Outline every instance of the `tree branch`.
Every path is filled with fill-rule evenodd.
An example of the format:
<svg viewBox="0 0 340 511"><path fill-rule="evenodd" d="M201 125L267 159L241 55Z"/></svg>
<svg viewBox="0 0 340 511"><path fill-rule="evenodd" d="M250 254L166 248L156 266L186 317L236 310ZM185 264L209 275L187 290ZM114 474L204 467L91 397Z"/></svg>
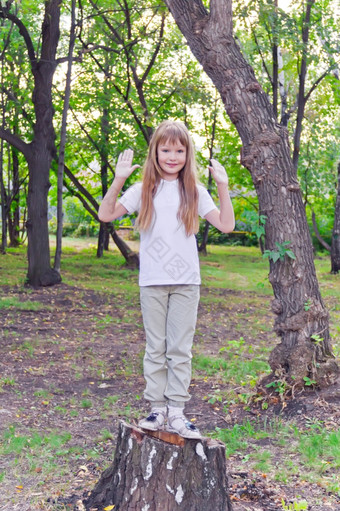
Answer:
<svg viewBox="0 0 340 511"><path fill-rule="evenodd" d="M12 101L18 105L21 109L22 116L32 124L31 118L25 109L20 103L18 99L11 91L4 87L2 87L1 90L7 96L8 100Z"/></svg>
<svg viewBox="0 0 340 511"><path fill-rule="evenodd" d="M330 252L331 251L331 247L330 246L322 237L318 229L318 227L316 221L316 216L314 211L312 209L312 219L313 227L316 237L320 243L326 250Z"/></svg>
<svg viewBox="0 0 340 511"><path fill-rule="evenodd" d="M30 148L30 144L25 143L22 139L7 130L4 129L0 127L0 138L4 140L13 146L21 152L26 158L29 156Z"/></svg>
<svg viewBox="0 0 340 511"><path fill-rule="evenodd" d="M161 46L164 33L165 17L164 13L162 16L161 28L160 26L159 40L153 53L149 63L141 79L141 82L144 83L153 66L155 62Z"/></svg>
<svg viewBox="0 0 340 511"><path fill-rule="evenodd" d="M64 170L65 174L71 181L86 199L90 202L95 210L96 211L98 211L99 207L98 203L92 196L88 191L80 182L76 177L66 165L64 165Z"/></svg>
<svg viewBox="0 0 340 511"><path fill-rule="evenodd" d="M69 191L72 195L73 196L78 198L88 212L95 220L99 222L99 219L96 211L93 210L89 205L83 196L78 192L74 190L66 180L64 180L64 185Z"/></svg>
<svg viewBox="0 0 340 511"><path fill-rule="evenodd" d="M11 21L18 27L20 35L23 37L27 49L30 62L32 67L36 64L37 61L35 53L33 44L29 34L25 26L21 20L16 16L8 11L5 7L0 6L0 17L7 19Z"/></svg>
<svg viewBox="0 0 340 511"><path fill-rule="evenodd" d="M322 80L328 75L332 68L330 68L322 74L314 83L311 87L308 92L305 96L305 102L307 102L307 101L313 92Z"/></svg>

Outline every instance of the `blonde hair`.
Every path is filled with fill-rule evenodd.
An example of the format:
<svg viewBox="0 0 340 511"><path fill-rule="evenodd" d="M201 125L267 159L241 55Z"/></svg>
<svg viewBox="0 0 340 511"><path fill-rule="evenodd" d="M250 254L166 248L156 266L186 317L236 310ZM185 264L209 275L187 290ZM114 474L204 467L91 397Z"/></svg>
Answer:
<svg viewBox="0 0 340 511"><path fill-rule="evenodd" d="M162 175L162 170L158 164L157 151L159 144L166 143L175 143L180 142L186 149L186 162L178 176L180 196L180 204L177 216L178 220L183 224L187 235L195 234L198 230L198 206L197 175L195 155L193 143L190 135L186 127L182 122L176 121L164 121L158 127L154 133L150 142L147 158L144 165L144 169L141 199L141 207L137 221L140 230L147 230L151 225L154 213L154 209L153 198L155 197Z"/></svg>

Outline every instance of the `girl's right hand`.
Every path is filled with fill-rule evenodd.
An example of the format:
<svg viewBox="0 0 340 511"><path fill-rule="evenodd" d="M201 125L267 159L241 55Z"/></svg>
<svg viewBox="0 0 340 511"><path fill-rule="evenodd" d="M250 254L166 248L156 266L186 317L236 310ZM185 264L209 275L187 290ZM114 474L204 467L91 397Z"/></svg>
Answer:
<svg viewBox="0 0 340 511"><path fill-rule="evenodd" d="M115 173L115 177L120 178L126 179L133 173L136 168L140 167L140 165L133 165L132 167L133 156L133 152L131 149L127 149L120 153L119 155L116 166Z"/></svg>

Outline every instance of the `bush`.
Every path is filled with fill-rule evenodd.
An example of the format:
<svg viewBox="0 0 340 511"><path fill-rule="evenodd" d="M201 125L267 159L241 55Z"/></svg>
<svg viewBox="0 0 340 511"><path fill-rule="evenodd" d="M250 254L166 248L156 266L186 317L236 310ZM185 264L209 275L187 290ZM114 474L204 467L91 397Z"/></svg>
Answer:
<svg viewBox="0 0 340 511"><path fill-rule="evenodd" d="M254 246L258 246L258 241L257 236L253 233L241 230L236 230L230 233L226 234L221 232L211 225L209 229L208 242L209 244L220 245L229 245ZM203 236L205 224L205 221L201 221L199 231L197 234L197 239L198 245L202 243Z"/></svg>

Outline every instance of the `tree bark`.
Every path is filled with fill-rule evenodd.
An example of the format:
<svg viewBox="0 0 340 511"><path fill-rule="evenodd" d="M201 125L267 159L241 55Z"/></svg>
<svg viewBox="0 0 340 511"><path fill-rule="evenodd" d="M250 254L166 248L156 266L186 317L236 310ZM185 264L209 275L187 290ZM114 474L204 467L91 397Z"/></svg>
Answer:
<svg viewBox="0 0 340 511"><path fill-rule="evenodd" d="M70 37L68 55L68 68L67 68L62 121L60 137L58 165L57 196L57 222L56 245L54 264L54 269L60 274L62 248L63 220L63 188L64 170L65 152L67 132L67 116L69 107L71 92L71 83L72 69L73 53L75 41L75 27L76 23L75 16L75 0L72 0L71 5L71 20Z"/></svg>
<svg viewBox="0 0 340 511"><path fill-rule="evenodd" d="M273 69L273 78L272 82L273 96L273 110L276 119L278 116L278 90L279 76L278 53L279 49L278 44L278 39L277 35L278 25L277 17L278 5L278 0L274 0L273 15L273 23L272 27L273 39L272 47Z"/></svg>
<svg viewBox="0 0 340 511"><path fill-rule="evenodd" d="M177 435L162 432L148 433L120 421L117 445L113 464L105 471L85 504L87 509L102 509L111 505L118 511L233 511L228 494L225 452L225 446L220 442L206 438L199 440L186 440Z"/></svg>
<svg viewBox="0 0 340 511"><path fill-rule="evenodd" d="M10 243L8 244L12 247L18 247L20 244L19 236L20 228L20 209L19 205L20 195L19 165L19 160L16 148L11 148L12 160L12 195L9 201L10 205L14 201L15 205L12 209L9 205L8 215L8 227L9 237Z"/></svg>
<svg viewBox="0 0 340 511"><path fill-rule="evenodd" d="M205 8L200 0L165 0L177 24L187 40L192 51L219 91L227 113L237 129L242 141L241 163L250 171L259 200L260 214L267 217L265 228L266 249L277 254L279 245L287 242L296 259L286 255L275 262L271 259L269 278L273 288L275 298L272 303L272 309L277 316L274 327L282 342L272 351L269 361L274 374L283 371L288 381L291 377L295 385L304 386L304 377L310 377L321 386L329 385L336 380L339 370L332 353L329 330L329 317L320 294L313 259L313 250L300 188L291 158L287 129L277 123L269 100L256 79L253 70L243 57L232 35L232 15L231 0L212 0L210 13ZM323 341L314 341L315 335Z"/></svg>
<svg viewBox="0 0 340 511"><path fill-rule="evenodd" d="M103 198L106 194L108 189L108 170L109 148L109 134L110 130L109 115L109 111L107 106L103 106L101 118L101 133L102 149L100 153L101 155L101 174L102 196ZM98 258L102 257L104 250L108 250L109 234L105 224L101 223L98 239L97 252L97 256ZM109 73L109 66L107 62L105 70L105 77L103 85L103 90L106 104L110 103L109 87L107 81L107 76Z"/></svg>
<svg viewBox="0 0 340 511"><path fill-rule="evenodd" d="M332 234L331 253L331 274L337 274L340 270L340 161L338 165L337 188L337 196L336 200L334 222Z"/></svg>
<svg viewBox="0 0 340 511"><path fill-rule="evenodd" d="M2 254L6 254L7 244L7 201L5 187L3 169L4 142L1 139L0 144L0 186L1 192L0 196L1 202L1 245L0 250Z"/></svg>
<svg viewBox="0 0 340 511"><path fill-rule="evenodd" d="M306 103L305 88L307 69L307 55L309 39L309 32L311 20L311 10L316 0L307 0L306 5L306 11L304 17L302 31L302 56L299 75L298 107L297 112L297 117L294 136L293 161L294 168L297 169L300 152L300 144L305 107Z"/></svg>

